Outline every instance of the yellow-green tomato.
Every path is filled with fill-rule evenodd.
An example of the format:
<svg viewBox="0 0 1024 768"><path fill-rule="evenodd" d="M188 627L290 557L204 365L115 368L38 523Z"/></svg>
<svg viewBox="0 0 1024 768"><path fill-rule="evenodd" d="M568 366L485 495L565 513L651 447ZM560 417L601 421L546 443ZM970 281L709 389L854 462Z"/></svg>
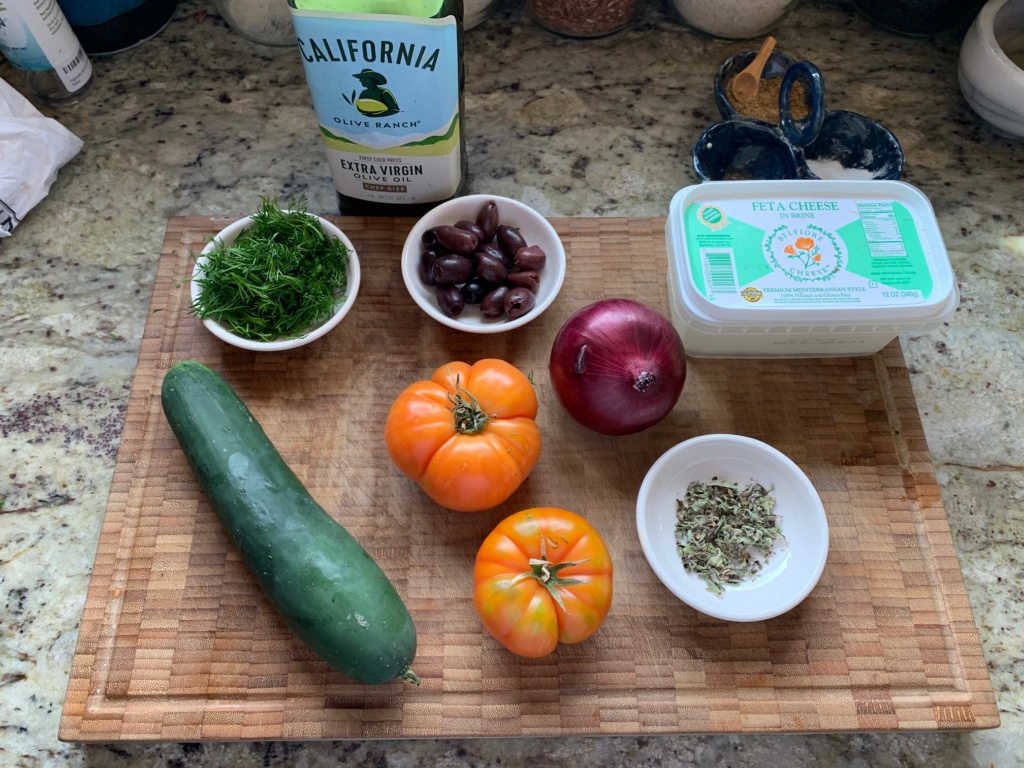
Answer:
<svg viewBox="0 0 1024 768"><path fill-rule="evenodd" d="M547 507L523 510L506 518L485 539L478 552L474 569L474 607L488 631L511 652L525 657L542 657L552 652L559 643L576 643L585 640L601 626L611 606L613 569L610 555L599 533L580 515L563 509Z"/></svg>

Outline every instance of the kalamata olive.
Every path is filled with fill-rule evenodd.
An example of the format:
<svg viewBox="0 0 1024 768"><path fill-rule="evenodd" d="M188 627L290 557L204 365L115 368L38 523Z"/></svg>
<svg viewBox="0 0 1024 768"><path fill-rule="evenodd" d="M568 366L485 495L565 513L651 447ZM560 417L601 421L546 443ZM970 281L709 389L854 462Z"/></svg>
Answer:
<svg viewBox="0 0 1024 768"><path fill-rule="evenodd" d="M422 236L422 240L423 244L429 246L435 244L437 239L436 236L435 228L429 228L423 232Z"/></svg>
<svg viewBox="0 0 1024 768"><path fill-rule="evenodd" d="M466 305L465 299L461 290L455 286L439 286L436 291L436 295L439 307L446 314L451 317L457 317L462 313Z"/></svg>
<svg viewBox="0 0 1024 768"><path fill-rule="evenodd" d="M539 291L540 283L540 275L535 271L523 271L519 272L509 272L505 282L510 288L521 287L528 289L535 294Z"/></svg>
<svg viewBox="0 0 1024 768"><path fill-rule="evenodd" d="M468 256L475 251L479 242L476 235L468 231L447 225L442 225L435 228L435 233L438 243L452 252Z"/></svg>
<svg viewBox="0 0 1024 768"><path fill-rule="evenodd" d="M538 245L531 245L517 250L513 260L515 267L521 270L529 270L536 271L544 268L546 261L546 254Z"/></svg>
<svg viewBox="0 0 1024 768"><path fill-rule="evenodd" d="M426 285L432 286L437 284L431 274L431 268L442 253L440 249L429 247L422 251L419 264L419 272L421 279Z"/></svg>
<svg viewBox="0 0 1024 768"><path fill-rule="evenodd" d="M431 267L431 276L436 284L440 286L448 286L463 283L472 276L474 269L473 262L465 256L457 254L447 254L437 258Z"/></svg>
<svg viewBox="0 0 1024 768"><path fill-rule="evenodd" d="M511 269L513 265L511 259L507 258L500 248L490 244L483 244L478 246L476 254L485 253L503 262L506 268L507 269Z"/></svg>
<svg viewBox="0 0 1024 768"><path fill-rule="evenodd" d="M485 296L481 303L481 312L484 317L493 318L500 317L505 311L505 300L506 296L510 291L507 286L502 285L495 288Z"/></svg>
<svg viewBox="0 0 1024 768"><path fill-rule="evenodd" d="M505 312L510 318L514 319L526 314L534 307L535 301L535 295L529 290L522 287L516 287L509 290L504 299L504 308Z"/></svg>
<svg viewBox="0 0 1024 768"><path fill-rule="evenodd" d="M492 200L485 203L477 214L476 221L477 226L481 229L484 234L483 242L489 241L494 237L500 222L499 215L496 202Z"/></svg>
<svg viewBox="0 0 1024 768"><path fill-rule="evenodd" d="M466 304L480 304L484 298L493 288L478 278L474 277L464 284L461 289Z"/></svg>
<svg viewBox="0 0 1024 768"><path fill-rule="evenodd" d="M483 231L475 222L467 220L459 220L454 226L459 229L465 230L470 232L477 236L478 243L484 243L487 239Z"/></svg>
<svg viewBox="0 0 1024 768"><path fill-rule="evenodd" d="M501 249L508 258L512 259L518 250L527 246L526 241L517 229L507 225L499 225L496 231L498 243Z"/></svg>
<svg viewBox="0 0 1024 768"><path fill-rule="evenodd" d="M487 253L478 251L473 257L476 263L476 275L486 282L492 285L504 284L508 275L508 271L503 261Z"/></svg>

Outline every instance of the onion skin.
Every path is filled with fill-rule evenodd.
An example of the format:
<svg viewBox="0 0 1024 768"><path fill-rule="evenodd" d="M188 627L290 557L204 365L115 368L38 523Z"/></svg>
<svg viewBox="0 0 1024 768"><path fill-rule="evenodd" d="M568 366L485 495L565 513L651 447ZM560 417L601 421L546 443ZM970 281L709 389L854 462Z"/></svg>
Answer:
<svg viewBox="0 0 1024 768"><path fill-rule="evenodd" d="M549 362L549 372L556 396L571 417L583 426L601 434L619 436L637 433L655 425L671 412L681 396L686 376L685 351L678 333L667 318L647 305L625 299L606 299L586 306L569 318L555 337Z"/></svg>

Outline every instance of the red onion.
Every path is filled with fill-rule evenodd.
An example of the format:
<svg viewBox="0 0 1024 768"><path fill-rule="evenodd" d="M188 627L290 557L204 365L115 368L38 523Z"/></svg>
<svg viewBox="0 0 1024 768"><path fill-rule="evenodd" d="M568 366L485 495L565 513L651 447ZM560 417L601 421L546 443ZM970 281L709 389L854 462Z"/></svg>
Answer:
<svg viewBox="0 0 1024 768"><path fill-rule="evenodd" d="M686 361L682 341L672 324L660 313L644 304L624 299L607 299L585 306L567 320L554 339L549 365L549 372L558 400L574 419L585 427L606 435L624 435L639 432L656 424L672 410L681 395L686 375Z"/></svg>

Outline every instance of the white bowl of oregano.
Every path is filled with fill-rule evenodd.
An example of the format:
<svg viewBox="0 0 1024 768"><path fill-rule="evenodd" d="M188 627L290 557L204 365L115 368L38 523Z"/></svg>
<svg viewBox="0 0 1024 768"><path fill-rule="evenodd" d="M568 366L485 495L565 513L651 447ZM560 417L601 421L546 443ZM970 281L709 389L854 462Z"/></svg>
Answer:
<svg viewBox="0 0 1024 768"><path fill-rule="evenodd" d="M643 551L656 575L670 591L697 611L722 620L745 622L765 620L792 610L811 593L823 572L828 552L829 538L826 512L816 489L801 468L774 447L743 435L711 434L692 438L671 448L654 463L642 483L637 502L637 528Z"/></svg>
<svg viewBox="0 0 1024 768"><path fill-rule="evenodd" d="M237 347L258 351L278 351L296 348L322 337L340 323L355 303L360 281L360 266L354 246L341 230L326 219L306 212L304 201L293 201L283 209L277 202L264 198L258 211L226 227L209 242L196 259L191 278L191 310L216 337Z"/></svg>

